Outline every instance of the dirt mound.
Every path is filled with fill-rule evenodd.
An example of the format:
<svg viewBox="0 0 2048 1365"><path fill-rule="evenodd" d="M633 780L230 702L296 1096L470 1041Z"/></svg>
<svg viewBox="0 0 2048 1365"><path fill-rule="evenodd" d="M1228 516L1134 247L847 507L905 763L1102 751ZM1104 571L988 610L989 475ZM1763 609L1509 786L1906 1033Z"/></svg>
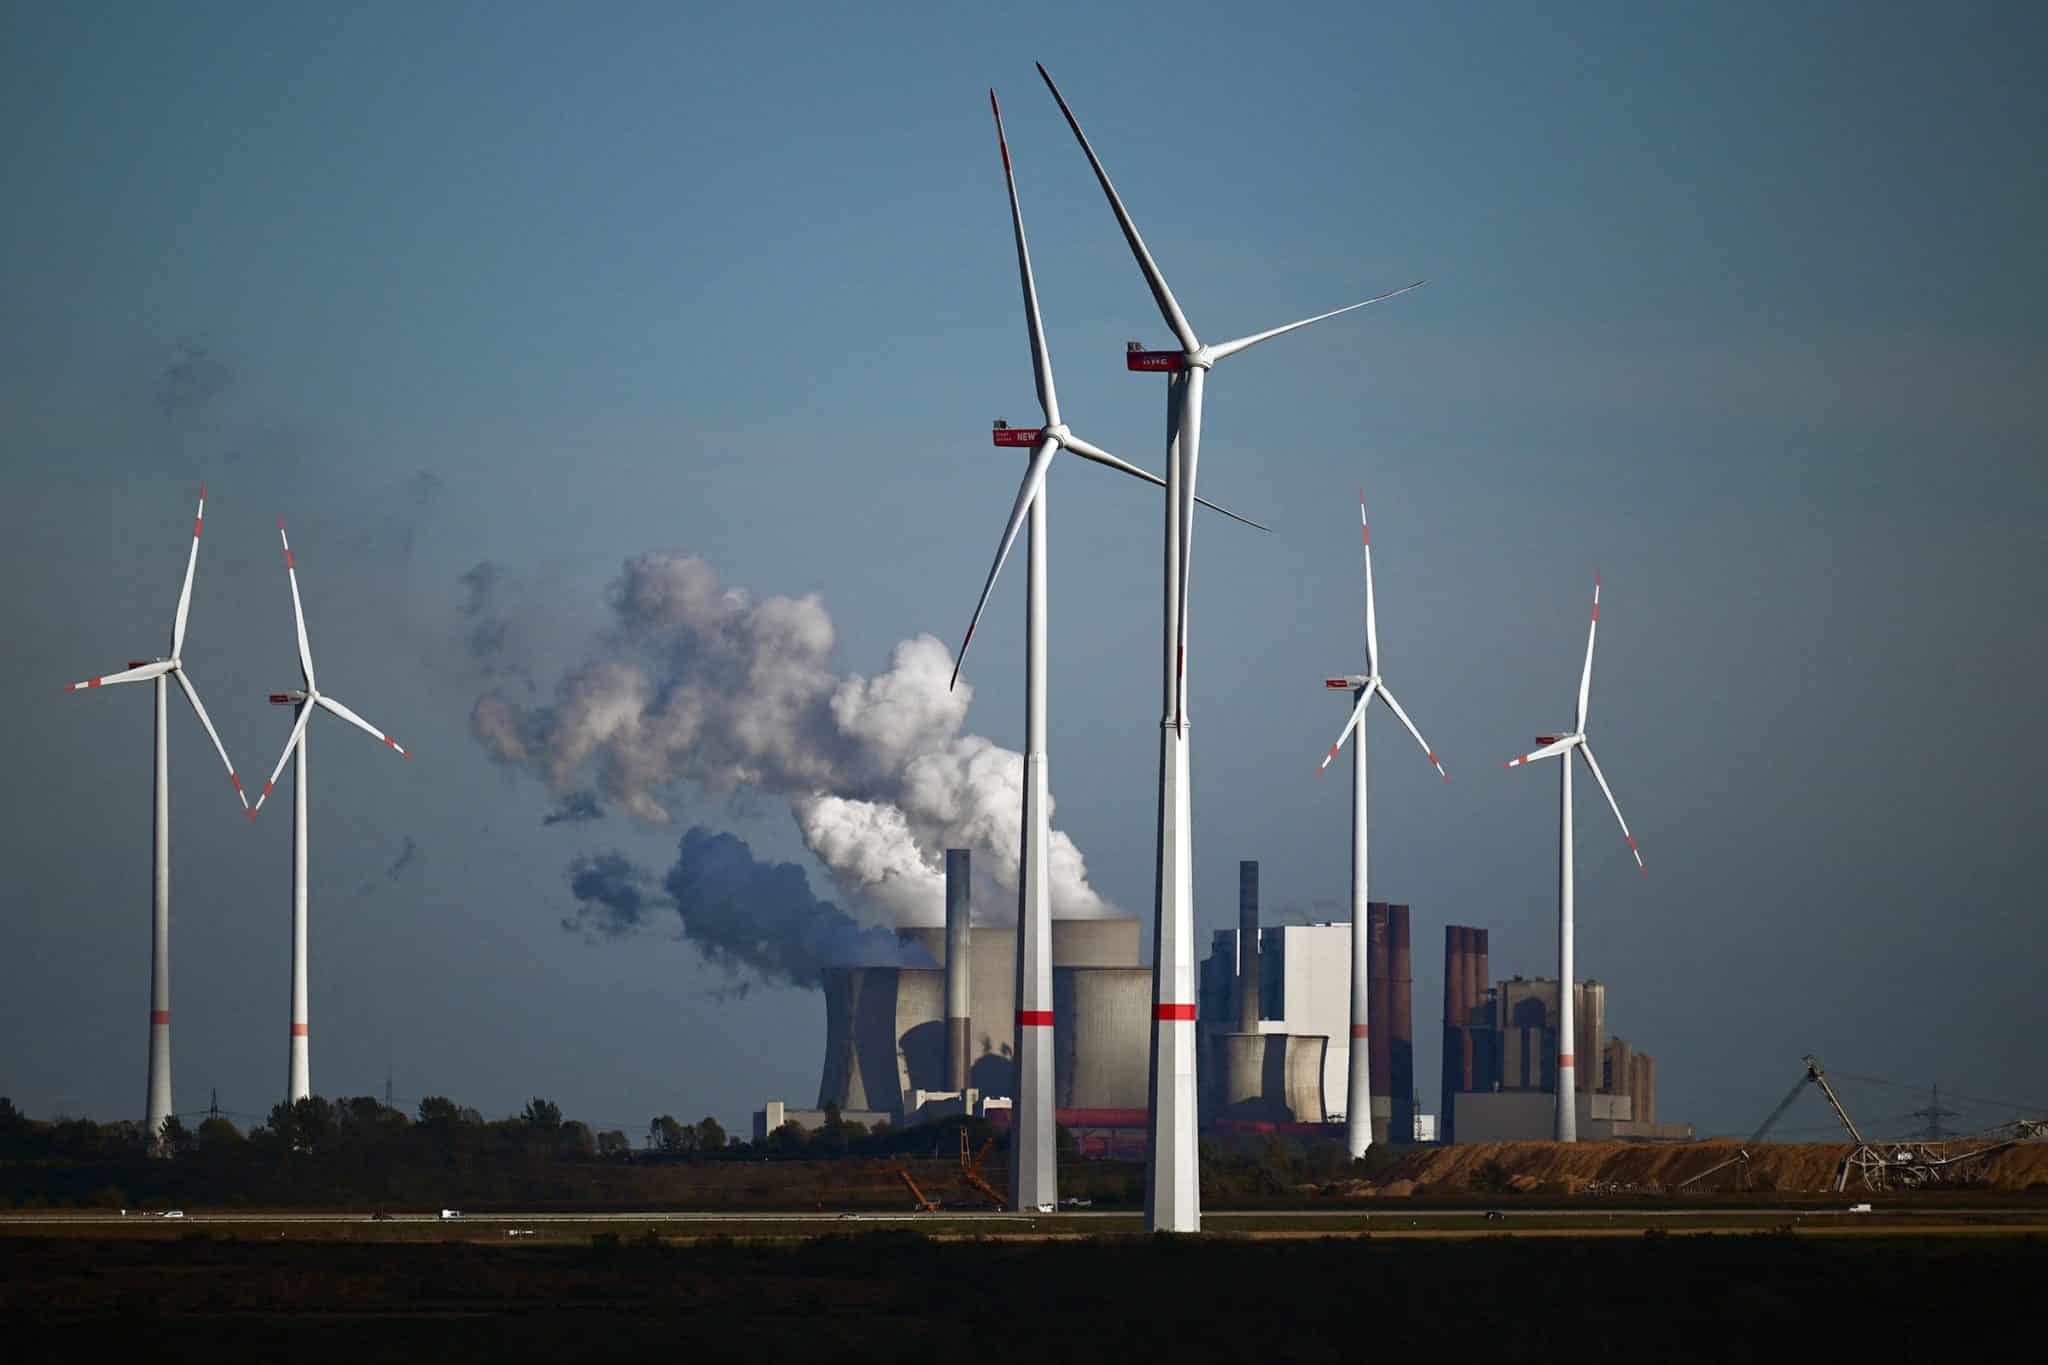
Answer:
<svg viewBox="0 0 2048 1365"><path fill-rule="evenodd" d="M1421 1190L1434 1194L1564 1193L1569 1194L1662 1193L1733 1158L1743 1145L1731 1139L1688 1143L1586 1143L1524 1142L1480 1143L1421 1149L1406 1154L1377 1186L1381 1198ZM1749 1186L1753 1189L1805 1192L1831 1190L1838 1166L1851 1149L1846 1144L1760 1145L1750 1147ZM1972 1183L1987 1188L2020 1190L2048 1182L2048 1141L2016 1145L1987 1159L1972 1171Z"/></svg>

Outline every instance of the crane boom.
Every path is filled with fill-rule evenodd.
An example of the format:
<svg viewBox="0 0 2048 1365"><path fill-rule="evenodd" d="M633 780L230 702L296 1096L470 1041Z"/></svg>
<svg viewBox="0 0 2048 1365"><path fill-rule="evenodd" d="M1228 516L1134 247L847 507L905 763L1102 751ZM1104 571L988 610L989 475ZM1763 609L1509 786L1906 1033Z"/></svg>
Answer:
<svg viewBox="0 0 2048 1365"><path fill-rule="evenodd" d="M1847 1130L1853 1140L1859 1147L1869 1145L1835 1093L1818 1061L1809 1054L1803 1059L1807 1067L1809 1077L1820 1089L1838 1118Z"/></svg>

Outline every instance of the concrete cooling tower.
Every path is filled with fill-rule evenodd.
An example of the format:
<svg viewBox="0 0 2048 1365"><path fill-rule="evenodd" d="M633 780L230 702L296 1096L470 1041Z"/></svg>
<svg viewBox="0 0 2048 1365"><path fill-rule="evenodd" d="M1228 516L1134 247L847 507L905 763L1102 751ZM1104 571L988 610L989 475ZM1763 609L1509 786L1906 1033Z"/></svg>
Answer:
<svg viewBox="0 0 2048 1365"><path fill-rule="evenodd" d="M825 970L826 1049L818 1107L835 1105L845 1114L877 1114L901 1124L913 1110L916 1091L950 1091L946 973L947 931L939 925L900 930L900 937L930 954L934 967L844 967ZM1139 925L1135 919L1053 920L1054 1084L1058 1109L1141 1109L1147 1104L1151 970L1139 964ZM1015 1095L1015 927L974 925L968 935L968 1085L985 1096Z"/></svg>

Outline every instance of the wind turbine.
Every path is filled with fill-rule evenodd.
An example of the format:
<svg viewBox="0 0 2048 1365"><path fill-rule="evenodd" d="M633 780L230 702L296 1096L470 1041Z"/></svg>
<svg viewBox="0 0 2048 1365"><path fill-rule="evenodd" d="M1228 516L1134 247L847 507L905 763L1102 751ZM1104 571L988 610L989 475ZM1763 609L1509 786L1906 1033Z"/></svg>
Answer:
<svg viewBox="0 0 2048 1365"><path fill-rule="evenodd" d="M295 766L292 883L292 964L288 1104L310 1096L309 1069L307 910L308 782L306 747L307 723L316 707L326 710L367 733L403 756L411 756L394 738L382 732L340 702L318 690L296 578L294 560L281 516L279 526L293 602L303 689L270 694L271 704L296 706L296 721L281 756L248 816L253 820L270 793L286 761L297 755Z"/></svg>
<svg viewBox="0 0 2048 1365"><path fill-rule="evenodd" d="M1012 1207L1027 1209L1057 1205L1052 1029L1054 1020L1051 969L1048 863L1050 838L1045 696L1047 520L1045 483L1052 457L1060 448L1163 488L1165 481L1076 436L1061 417L1013 173L995 91L990 96L1005 172L1035 381L1045 425L1038 429L1010 428L998 421L993 432L994 446L1031 448L1030 460L993 563L962 644L951 683L956 684L965 655L999 573L1029 512L1026 620L1026 752L1020 861L1016 1006L1018 1088L1013 1128ZM1205 501L1205 505L1252 526L1258 524Z"/></svg>
<svg viewBox="0 0 2048 1365"><path fill-rule="evenodd" d="M1180 351L1129 351L1127 369L1168 374L1163 689L1155 910L1154 1028L1145 1225L1152 1231L1199 1231L1200 1207L1196 1139L1196 1013L1186 668L1192 519L1198 469L1203 396L1207 372L1217 363L1269 339L1418 288L1422 281L1353 304L1219 344L1203 344L1182 311L1074 115L1041 63L1038 69L1084 151L1164 319L1180 344Z"/></svg>
<svg viewBox="0 0 2048 1365"><path fill-rule="evenodd" d="M1436 755L1381 678L1368 522L1361 488L1360 495L1361 532L1364 552L1366 671L1360 674L1324 678L1325 690L1351 692L1356 700L1346 723L1317 771L1325 771L1355 729L1358 738L1354 746L1351 897L1352 913L1351 1039L1349 1047L1346 1121L1348 1150L1353 1159L1363 1156L1371 1144L1369 1015L1368 870L1368 790L1365 716L1370 703L1377 696L1409 732L1446 782L1448 777Z"/></svg>
<svg viewBox="0 0 2048 1365"><path fill-rule="evenodd" d="M1559 988L1556 1141L1576 1142L1575 1024L1573 1003L1574 939L1574 865L1571 755L1575 751L1584 759L1610 806L1640 870L1646 872L1639 850L1593 752L1585 732L1594 649L1599 610L1600 578L1596 573L1592 614L1573 730L1563 735L1538 735L1534 741L1543 747L1505 763L1504 767L1513 768L1551 757L1561 757L1559 875Z"/></svg>
<svg viewBox="0 0 2048 1365"><path fill-rule="evenodd" d="M170 881L167 738L167 680L175 679L219 754L240 800L248 807L238 777L194 685L187 675L181 659L203 522L205 489L202 485L186 572L175 613L169 657L151 661L130 661L127 670L71 684L64 690L71 692L146 680L154 682L154 739L152 881L153 886L151 999L145 1128L153 1145L159 1141L164 1121L173 1113L169 1034L169 923Z"/></svg>

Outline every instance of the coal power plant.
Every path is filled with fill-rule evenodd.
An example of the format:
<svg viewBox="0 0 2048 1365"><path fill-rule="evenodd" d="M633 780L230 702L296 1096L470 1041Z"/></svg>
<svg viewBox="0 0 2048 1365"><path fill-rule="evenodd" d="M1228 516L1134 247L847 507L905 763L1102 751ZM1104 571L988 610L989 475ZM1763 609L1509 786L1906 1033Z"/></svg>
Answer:
<svg viewBox="0 0 2048 1365"><path fill-rule="evenodd" d="M1017 1092L1017 926L970 923L968 852L955 849L947 853L947 913L945 925L899 928L898 937L929 960L930 966L830 966L821 973L826 1015L824 1060L816 1111L799 1111L774 1103L755 1115L756 1128L770 1130L785 1120L815 1128L830 1107L852 1122L900 1124L965 1112L1005 1117ZM1057 1122L1071 1127L1142 1127L1147 1099L1151 969L1140 962L1138 921L1126 918L1052 920L1054 1098Z"/></svg>
<svg viewBox="0 0 2048 1365"><path fill-rule="evenodd" d="M1445 929L1441 1126L1445 1142L1548 1140L1554 1130L1559 1068L1560 985L1557 978L1513 976L1489 985L1489 931L1451 924ZM1572 1052L1591 1063L1581 1063L1574 1101L1578 1134L1591 1139L1690 1139L1692 1125L1657 1121L1655 1058L1606 1033L1607 989L1601 981L1574 981L1571 992Z"/></svg>
<svg viewBox="0 0 2048 1365"><path fill-rule="evenodd" d="M968 1112L1007 1124L1017 1088L1016 926L969 923L967 854L949 851L946 923L897 930L917 965L829 967L822 973L826 1043L816 1108L803 1110L772 1102L754 1114L758 1137L787 1121L815 1129L833 1107L848 1121L903 1124ZM1369 1031L1372 1141L1400 1143L1549 1140L1557 1101L1559 1000L1557 979L1516 976L1491 982L1489 932L1469 925L1445 926L1440 1116L1418 1112L1413 1027L1412 916L1408 904L1370 902L1367 915ZM1199 1099L1205 1129L1335 1137L1344 1123L1349 1071L1351 926L1347 923L1260 924L1258 862L1240 863L1236 928L1215 931L1198 980ZM1149 1094L1151 967L1141 961L1139 923L1126 919L1059 919L1051 922L1055 1120L1066 1128L1125 1134L1093 1149L1130 1151L1142 1134ZM1582 980L1573 986L1573 1051L1591 1060L1574 1098L1580 1132L1589 1139L1679 1140L1693 1136L1691 1125L1659 1121L1656 1058L1607 1033L1607 986Z"/></svg>
<svg viewBox="0 0 2048 1365"><path fill-rule="evenodd" d="M1241 863L1239 927L1216 932L1201 974L1200 1020L1205 1121L1304 1124L1338 1123L1344 1119L1349 1070L1351 924L1336 922L1261 927L1257 915L1257 863ZM1409 906L1375 902L1368 904L1370 1033L1373 1141L1414 1141L1412 999Z"/></svg>

